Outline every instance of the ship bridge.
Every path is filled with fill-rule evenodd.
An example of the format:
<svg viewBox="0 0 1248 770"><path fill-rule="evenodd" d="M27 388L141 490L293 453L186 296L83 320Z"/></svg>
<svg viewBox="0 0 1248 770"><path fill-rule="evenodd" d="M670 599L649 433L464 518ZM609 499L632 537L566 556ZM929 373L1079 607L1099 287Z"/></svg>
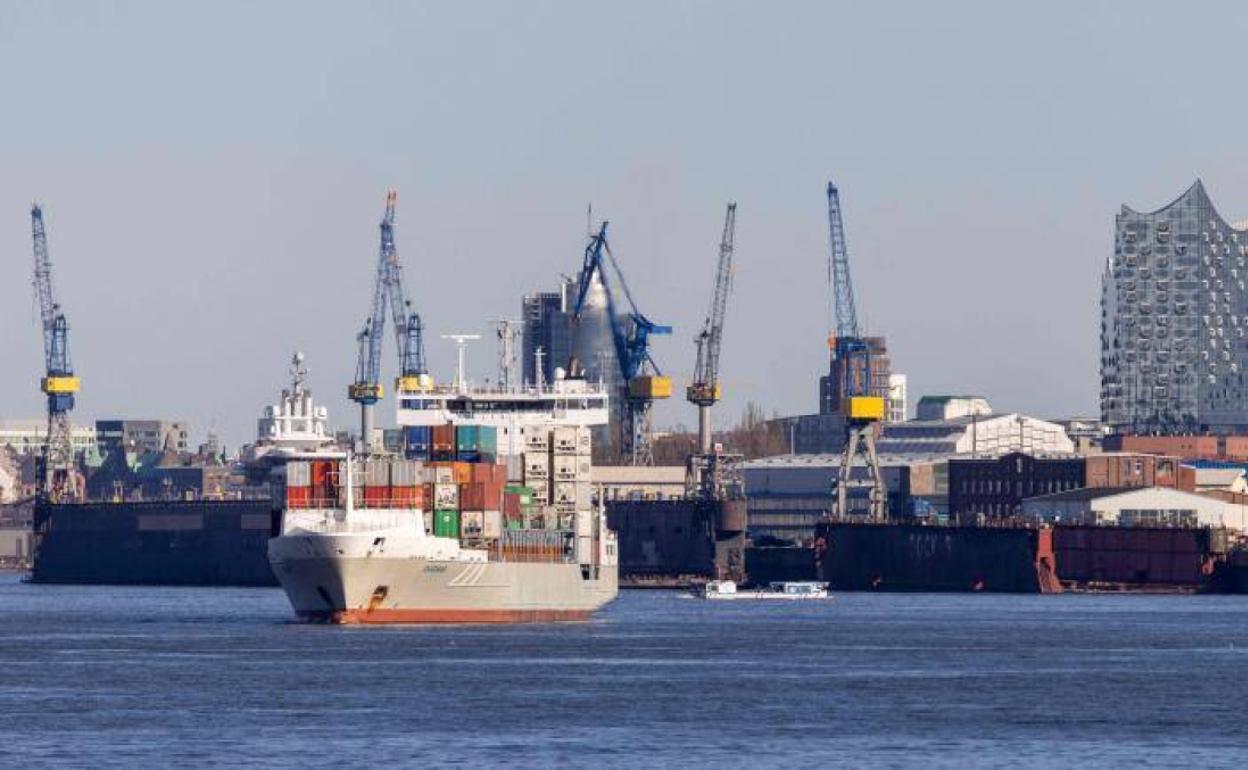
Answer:
<svg viewBox="0 0 1248 770"><path fill-rule="evenodd" d="M430 387L426 389L399 390L396 422L401 426L436 426L445 424L491 426L497 429L499 454L518 454L523 451L525 430L548 430L556 425L593 427L607 424L609 417L608 385L570 378L557 380L548 385L506 389L495 387Z"/></svg>

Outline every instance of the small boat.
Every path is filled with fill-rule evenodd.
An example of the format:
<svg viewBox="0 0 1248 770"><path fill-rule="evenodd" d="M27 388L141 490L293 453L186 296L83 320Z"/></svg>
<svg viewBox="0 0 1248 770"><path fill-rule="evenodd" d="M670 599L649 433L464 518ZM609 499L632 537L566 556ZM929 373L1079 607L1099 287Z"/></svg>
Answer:
<svg viewBox="0 0 1248 770"><path fill-rule="evenodd" d="M765 599L795 600L812 599L825 599L829 597L827 582L787 581L771 582L764 588L741 591L733 580L716 580L709 581L695 592L698 597L710 600Z"/></svg>

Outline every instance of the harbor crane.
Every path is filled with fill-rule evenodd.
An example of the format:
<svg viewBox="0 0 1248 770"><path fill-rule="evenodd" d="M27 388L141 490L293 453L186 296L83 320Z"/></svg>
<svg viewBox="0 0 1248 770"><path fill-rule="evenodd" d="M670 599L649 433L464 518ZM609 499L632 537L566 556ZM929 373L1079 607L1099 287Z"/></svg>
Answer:
<svg viewBox="0 0 1248 770"><path fill-rule="evenodd" d="M860 334L853 291L838 188L830 180L826 188L830 236L828 279L831 286L835 324L834 332L829 337L833 375L839 378L837 390L840 397L839 411L844 419L846 441L835 483L835 511L840 517L849 514L849 496L851 487L867 487L868 516L873 522L886 519L886 492L875 444L876 433L885 413L885 400L873 379L871 347ZM853 478L853 468L860 459L867 469L867 478L863 483Z"/></svg>
<svg viewBox="0 0 1248 770"><path fill-rule="evenodd" d="M46 395L48 424L47 435L38 464L37 493L40 500L55 503L82 499L75 472L70 417L81 382L74 373L68 346L68 322L55 294L45 227L40 205L34 204L31 211L34 265L34 285L39 301L45 358L45 374L41 381L41 390Z"/></svg>
<svg viewBox="0 0 1248 770"><path fill-rule="evenodd" d="M397 392L416 392L428 389L431 384L426 367L421 316L414 311L404 290L401 267L394 241L394 228L397 193L391 189L387 194L384 214L380 224L380 244L370 314L357 338L359 348L355 379L348 387L348 397L361 406L361 449L365 454L379 450L374 443L374 407L385 395L381 382L381 352L388 307L394 325L400 363L400 373L395 382Z"/></svg>
<svg viewBox="0 0 1248 770"><path fill-rule="evenodd" d="M639 311L607 240L608 223L603 221L597 233L591 235L585 252L572 319L574 324L580 321L594 276L598 276L605 290L610 331L622 382L621 396L620 453L633 465L653 465L651 410L655 399L670 398L672 389L670 378L661 374L651 355L649 347L651 335L670 335L673 327L654 323ZM606 264L610 265L628 306L628 314L622 317L618 311L612 280L608 275Z"/></svg>
<svg viewBox="0 0 1248 770"><path fill-rule="evenodd" d="M710 408L723 396L718 373L724 321L733 275L736 203L729 202L727 208L720 244L710 307L701 331L695 338L696 357L693 381L686 391L687 400L698 407L698 451L689 457L686 486L691 494L703 499L718 499L732 493L727 487L738 478L739 457L719 451L713 446Z"/></svg>

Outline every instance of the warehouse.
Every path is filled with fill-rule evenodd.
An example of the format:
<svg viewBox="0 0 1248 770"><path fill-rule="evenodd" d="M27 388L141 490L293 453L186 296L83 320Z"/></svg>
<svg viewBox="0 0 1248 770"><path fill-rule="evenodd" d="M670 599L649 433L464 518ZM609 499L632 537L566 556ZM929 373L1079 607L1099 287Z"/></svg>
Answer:
<svg viewBox="0 0 1248 770"><path fill-rule="evenodd" d="M1161 527L1225 527L1243 531L1248 520L1248 505L1225 501L1211 497L1163 487L1140 488L1083 488L1030 498L1022 501L1022 515L1032 521L1051 523Z"/></svg>

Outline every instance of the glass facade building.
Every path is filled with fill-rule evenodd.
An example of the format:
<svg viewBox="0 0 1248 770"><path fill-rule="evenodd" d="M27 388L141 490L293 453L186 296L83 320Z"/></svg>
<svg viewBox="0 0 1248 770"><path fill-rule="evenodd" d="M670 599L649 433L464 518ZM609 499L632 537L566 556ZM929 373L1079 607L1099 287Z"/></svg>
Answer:
<svg viewBox="0 0 1248 770"><path fill-rule="evenodd" d="M1138 212L1124 205L1116 220L1114 254L1107 262L1102 285L1101 348L1101 409L1104 422L1118 432L1142 434L1234 433L1248 429L1248 389L1245 382L1245 365L1248 361L1248 291L1248 232L1229 225L1216 211L1199 179L1175 201L1153 212Z"/></svg>

